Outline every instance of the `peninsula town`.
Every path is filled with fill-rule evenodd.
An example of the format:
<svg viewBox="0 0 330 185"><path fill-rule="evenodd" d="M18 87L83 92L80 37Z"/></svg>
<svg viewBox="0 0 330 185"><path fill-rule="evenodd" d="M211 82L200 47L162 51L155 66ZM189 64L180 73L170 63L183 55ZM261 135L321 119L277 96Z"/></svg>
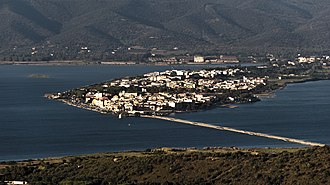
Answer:
<svg viewBox="0 0 330 185"><path fill-rule="evenodd" d="M266 95L284 86L288 83L293 83L312 80L329 79L329 62L325 59L313 60L305 59L307 60L287 61L277 61L262 65L243 67L239 65L228 67L220 67L197 70L170 70L159 72L158 71L144 74L140 76L130 77L125 77L97 84L81 87L63 92L46 94L46 97L64 102L70 105L99 112L106 114L114 114L120 117L125 116L158 115L166 115L177 112L185 112L198 111L220 106L233 108L235 104L256 102L260 100L260 95Z"/></svg>

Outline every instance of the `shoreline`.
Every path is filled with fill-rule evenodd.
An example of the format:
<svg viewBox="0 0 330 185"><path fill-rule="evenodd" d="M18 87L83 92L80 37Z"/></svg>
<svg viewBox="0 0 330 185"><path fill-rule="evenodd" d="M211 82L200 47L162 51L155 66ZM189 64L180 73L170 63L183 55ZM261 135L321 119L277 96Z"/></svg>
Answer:
<svg viewBox="0 0 330 185"><path fill-rule="evenodd" d="M197 63L192 62L186 63L157 63L137 62L132 61L122 62L106 62L86 61L74 61L69 60L67 61L16 61L0 61L0 66L3 65L17 65L38 66L82 66L97 65L108 66L130 66L134 65L149 66L198 66L215 65L213 66L220 65L240 65L243 64L239 62L231 63L227 62L219 63L207 63L209 62ZM254 64L258 65L259 64L253 63L242 63L245 64Z"/></svg>
<svg viewBox="0 0 330 185"><path fill-rule="evenodd" d="M61 102L67 105L71 106L85 110L96 112L105 115L111 115L117 117L119 117L119 115L123 115L125 117L143 117L143 115L151 115L149 114L134 115L132 114L123 112L121 113L115 113L110 111L99 109L101 108L91 106L87 104L78 103L76 104L70 101L65 99L61 99L53 98L53 94L45 94L44 97L50 100L53 100ZM226 104L228 103L222 104L215 104L211 106L204 109L199 109L186 111L182 111L178 110L171 112L168 111L158 112L153 113L156 115L167 116L171 114L189 113L200 112L210 110L216 108L226 108L233 109L238 108L240 104L256 103L254 102L237 102L239 103ZM118 118L121 119L121 118L122 117Z"/></svg>
<svg viewBox="0 0 330 185"><path fill-rule="evenodd" d="M278 89L273 90L269 92L267 92L255 94L260 100L270 98L274 98L276 97L276 93L277 91L284 90L288 85L301 84L311 82L315 82L319 81L330 80L329 78L327 79L311 78L308 78L304 79L300 79L294 80L294 79L283 83Z"/></svg>
<svg viewBox="0 0 330 185"><path fill-rule="evenodd" d="M237 147L233 146L229 147L216 146L194 147L161 147L141 149L131 150L110 151L98 152L87 153L79 154L71 154L46 157L24 158L16 159L0 160L0 170L3 167L1 163L16 162L25 162L49 160L57 160L67 158L83 157L87 157L103 155L116 155L121 154L140 153L144 153L150 151L162 151L185 152L201 152L214 151L212 152L223 151L233 152L244 151L274 151L278 152L287 151L294 151L305 150L313 147L308 146L304 146L302 145L301 147L297 146L293 147ZM324 147L329 145L324 145L326 146L316 146L319 147Z"/></svg>
<svg viewBox="0 0 330 185"><path fill-rule="evenodd" d="M62 99L58 99L58 101L63 102L63 103L68 105L71 106L86 110L87 110L100 113L103 114L109 114L111 113L101 110L99 110L99 109L88 106L84 106L75 104L67 100ZM49 99L52 99L48 97L46 97Z"/></svg>

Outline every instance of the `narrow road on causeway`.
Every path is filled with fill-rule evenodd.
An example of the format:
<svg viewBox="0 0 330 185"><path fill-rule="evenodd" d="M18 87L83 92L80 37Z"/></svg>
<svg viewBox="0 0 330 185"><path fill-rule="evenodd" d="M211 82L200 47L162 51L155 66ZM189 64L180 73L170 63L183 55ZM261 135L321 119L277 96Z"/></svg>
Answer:
<svg viewBox="0 0 330 185"><path fill-rule="evenodd" d="M314 142L312 142L296 139L285 137L277 136L266 134L256 132L241 130L228 127L219 126L215 125L198 122L196 122L185 120L174 118L158 116L155 116L141 115L142 118L147 118L163 120L180 123L198 126L203 127L220 130L224 131L228 131L237 133L249 135L254 136L262 137L266 138L279 140L288 142L311 146L325 146L325 144L318 143Z"/></svg>

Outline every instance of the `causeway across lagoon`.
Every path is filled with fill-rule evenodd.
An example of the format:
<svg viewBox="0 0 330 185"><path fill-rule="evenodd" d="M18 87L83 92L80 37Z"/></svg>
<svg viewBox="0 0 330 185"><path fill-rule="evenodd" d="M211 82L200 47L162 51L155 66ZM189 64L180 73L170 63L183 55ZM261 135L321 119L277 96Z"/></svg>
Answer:
<svg viewBox="0 0 330 185"><path fill-rule="evenodd" d="M219 126L215 125L198 122L196 122L185 120L175 118L158 116L141 115L142 118L148 118L164 120L168 121L175 122L192 125L203 127L220 130L233 132L243 134L260 137L279 140L288 142L311 146L325 146L325 144L318 143L314 142L312 142L296 139L285 137L277 136L266 134L256 132L241 130L228 127Z"/></svg>

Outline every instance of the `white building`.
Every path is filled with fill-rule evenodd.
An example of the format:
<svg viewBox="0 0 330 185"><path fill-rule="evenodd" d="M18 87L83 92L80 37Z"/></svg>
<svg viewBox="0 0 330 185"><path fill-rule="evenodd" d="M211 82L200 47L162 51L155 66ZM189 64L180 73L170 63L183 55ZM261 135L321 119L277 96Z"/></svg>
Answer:
<svg viewBox="0 0 330 185"><path fill-rule="evenodd" d="M194 56L194 62L199 63L205 62L204 61L204 57L202 56Z"/></svg>

